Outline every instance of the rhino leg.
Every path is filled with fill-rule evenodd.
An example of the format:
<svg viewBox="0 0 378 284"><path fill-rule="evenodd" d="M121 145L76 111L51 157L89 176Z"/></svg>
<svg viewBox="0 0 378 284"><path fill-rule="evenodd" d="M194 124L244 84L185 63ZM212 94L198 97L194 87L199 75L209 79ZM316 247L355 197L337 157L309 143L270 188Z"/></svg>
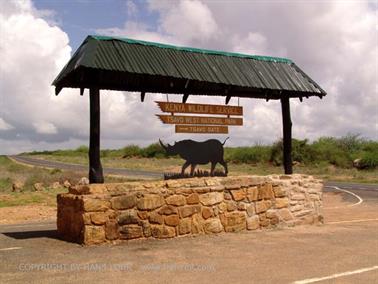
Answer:
<svg viewBox="0 0 378 284"><path fill-rule="evenodd" d="M185 171L185 169L191 164L187 162L186 161L182 167L181 175L184 175Z"/></svg>
<svg viewBox="0 0 378 284"><path fill-rule="evenodd" d="M190 175L193 176L194 175L194 171L196 166L196 164L191 164L191 171Z"/></svg>
<svg viewBox="0 0 378 284"><path fill-rule="evenodd" d="M222 166L223 166L225 170L225 174L227 175L228 173L228 169L227 164L224 160L219 162Z"/></svg>
<svg viewBox="0 0 378 284"><path fill-rule="evenodd" d="M214 176L214 171L217 163L215 162L211 162L211 167L210 176Z"/></svg>

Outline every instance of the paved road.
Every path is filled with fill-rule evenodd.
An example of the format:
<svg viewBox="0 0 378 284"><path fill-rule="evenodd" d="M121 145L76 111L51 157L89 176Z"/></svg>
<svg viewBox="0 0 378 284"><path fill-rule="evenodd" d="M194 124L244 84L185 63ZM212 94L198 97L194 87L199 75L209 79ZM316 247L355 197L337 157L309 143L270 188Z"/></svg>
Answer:
<svg viewBox="0 0 378 284"><path fill-rule="evenodd" d="M368 189L361 189L364 185L358 185L349 191L364 199L362 203L356 205L358 199L349 193L334 189L324 194L324 212L326 224L322 226L308 226L272 231L232 233L215 236L184 237L171 240L150 240L125 242L120 244L86 247L58 240L55 222L34 223L0 226L0 282L19 283L29 282L48 283L94 283L120 282L125 283L291 283L297 281L305 281L297 283L314 283L313 278L328 278L315 283L378 283L378 186L373 186ZM349 186L338 184L339 188Z"/></svg>
<svg viewBox="0 0 378 284"><path fill-rule="evenodd" d="M81 165L77 164L72 164L54 161L50 161L17 155L13 155L8 157L20 163L28 164L29 165L47 168L56 168L64 170L79 171L88 172L88 166ZM153 178L158 179L163 177L162 173L140 170L129 169L119 168L104 168L104 174L119 175L126 176L130 176L144 178Z"/></svg>
<svg viewBox="0 0 378 284"><path fill-rule="evenodd" d="M345 189L360 190L378 190L378 184L367 184L343 182L327 182L326 185L329 186L334 186Z"/></svg>
<svg viewBox="0 0 378 284"><path fill-rule="evenodd" d="M0 251L0 270L3 283L23 283L27 282L44 283L127 283L285 283L349 272L373 267L377 265L377 239L370 228L378 222L330 225L319 227L305 227L265 232L221 234L217 236L205 236L180 238L171 240L158 240L136 241L114 245L105 245L93 247L84 247L58 240L54 230L45 229L37 231L22 233L9 231L0 235L0 247L14 249ZM363 273L321 282L322 283L375 283L378 278L377 269Z"/></svg>
<svg viewBox="0 0 378 284"><path fill-rule="evenodd" d="M346 193L349 192L353 193L362 198L364 203L374 203L378 202L377 195L378 197L378 184L361 184L355 183L335 182L326 182L325 185L324 192L342 192ZM350 194L343 194L343 200L349 202L355 202L359 200L354 195Z"/></svg>

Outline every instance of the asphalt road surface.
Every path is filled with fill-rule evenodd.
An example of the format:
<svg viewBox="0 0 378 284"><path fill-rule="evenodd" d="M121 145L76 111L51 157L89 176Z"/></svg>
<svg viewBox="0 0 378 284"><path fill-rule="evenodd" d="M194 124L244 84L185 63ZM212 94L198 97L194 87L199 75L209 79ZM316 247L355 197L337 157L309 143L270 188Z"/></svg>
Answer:
<svg viewBox="0 0 378 284"><path fill-rule="evenodd" d="M168 240L144 240L94 246L82 246L59 240L54 222L35 223L0 226L0 283L7 283L114 283L280 283L378 283L378 185L339 184L327 184L324 196L324 208L325 224L318 226L305 226L269 231L225 233L214 236L185 237Z"/></svg>
<svg viewBox="0 0 378 284"><path fill-rule="evenodd" d="M77 171L88 172L88 166L52 161L39 159L18 155L8 156L17 162L29 165L46 168L55 168L65 170ZM105 175L117 175L149 178L154 178L158 179L163 177L162 173L147 171L130 169L118 168L104 168L103 170Z"/></svg>

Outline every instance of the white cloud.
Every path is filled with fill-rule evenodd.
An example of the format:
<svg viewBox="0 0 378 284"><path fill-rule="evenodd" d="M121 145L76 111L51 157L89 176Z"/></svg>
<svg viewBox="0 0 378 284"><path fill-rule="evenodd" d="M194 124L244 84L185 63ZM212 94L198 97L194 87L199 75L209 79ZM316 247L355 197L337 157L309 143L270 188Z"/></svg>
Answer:
<svg viewBox="0 0 378 284"><path fill-rule="evenodd" d="M129 1L126 1L126 10L127 14L129 17L133 17L137 15L139 11L137 6L135 2L131 0L127 0Z"/></svg>
<svg viewBox="0 0 378 284"><path fill-rule="evenodd" d="M54 87L50 84L69 59L71 50L66 33L38 16L29 1L20 1L16 2L1 2L4 9L0 9L1 38L8 39L0 41L0 57L3 61L0 65L0 110L1 122L0 145L1 153L15 153L14 145L18 145L20 149L29 149L30 144L35 145L36 149L40 149L48 144L57 147L72 145L66 141L81 141L77 144L87 144L89 129L89 108L88 89L82 98L78 90L70 89L64 89L58 96L54 96ZM134 143L147 144L153 139L152 134L157 135L157 132L146 127L141 127L141 123L151 126L158 123L153 115L146 118L144 113L133 113L136 111L154 107L154 103L150 101L142 105L138 96L116 92L101 91L102 113L102 144L111 147L128 144L130 140ZM7 11L6 15L2 15L2 11ZM11 141L16 143L8 143L4 141ZM148 142L143 141L148 138Z"/></svg>
<svg viewBox="0 0 378 284"><path fill-rule="evenodd" d="M241 53L260 55L260 54L263 55L267 48L267 41L264 35L261 34L256 32L249 32L245 38L240 38L240 36L239 35L235 35L233 39L232 38L234 49L233 47L233 51Z"/></svg>
<svg viewBox="0 0 378 284"><path fill-rule="evenodd" d="M0 117L0 131L3 130L3 131L5 130L9 130L15 128L6 122Z"/></svg>
<svg viewBox="0 0 378 284"><path fill-rule="evenodd" d="M283 3L239 2L235 5L231 3L207 1L216 21L234 32L234 37L239 41L228 48L249 50L274 56L284 56L292 59L328 92L328 96L321 100L313 98L301 103L294 101L292 105L293 131L295 136L315 138L324 135L344 135L349 132L358 133L370 138L378 139L378 132L376 125L378 118L378 95L376 89L378 81L378 51L376 23L376 13L368 3L364 1L311 3L287 2ZM253 42L250 37L251 33L262 35L264 40ZM249 14L248 25L243 25Z"/></svg>
<svg viewBox="0 0 378 284"><path fill-rule="evenodd" d="M55 134L57 133L57 129L54 124L44 121L40 121L42 122L36 122L32 124L37 132L37 133L44 134Z"/></svg>
<svg viewBox="0 0 378 284"><path fill-rule="evenodd" d="M1 15L6 18L16 14L31 14L29 13L33 11L33 6L31 2L30 1L18 0L9 1L7 0L2 0L0 1L1 7Z"/></svg>
<svg viewBox="0 0 378 284"><path fill-rule="evenodd" d="M197 0L184 0L176 2L176 5L172 5L172 1L150 1L150 10L159 12L160 16L159 24L159 28L161 32L171 35L183 42L204 41L216 37L219 33L218 26L213 17L212 13L207 6L207 5Z"/></svg>
<svg viewBox="0 0 378 284"><path fill-rule="evenodd" d="M328 96L322 100L311 98L301 103L293 99L292 106L293 132L296 137L302 138L307 137L313 139L325 135L341 136L349 132L360 133L365 137L377 139L378 102L377 87L378 82L377 67L378 53L375 11L366 2L334 3L267 2L181 1L172 6L172 1L151 1L149 3L150 10L159 13L158 25L153 33L153 39L186 45L255 54L287 57L292 59L328 92ZM268 102L242 100L245 107L251 107L250 111L246 111L245 121L253 121L252 129L245 127L233 130L238 136L238 141L261 139L268 142L277 139L281 136L281 117L279 104ZM150 41L152 35L147 33L148 26L138 27L137 23L128 22L123 29L118 30L118 34L136 36ZM211 24L206 25L202 15L206 15ZM132 24L135 29L129 29ZM200 29L206 26L210 29ZM201 12L193 8L197 7Z"/></svg>
<svg viewBox="0 0 378 284"><path fill-rule="evenodd" d="M64 65L69 58L71 49L68 45L68 36L58 28L50 26L46 21L34 15L34 9L29 1L1 1L0 18L1 38L6 40L0 40L0 57L3 61L0 65L0 76L1 80L0 89L0 105L2 118L15 128L11 131L1 135L8 139L18 139L16 135L22 132L23 136L33 136L36 140L39 133L54 132L52 127L33 127L33 125L39 125L41 121L46 121L46 125L55 123L60 117L60 110L58 105L54 103L53 90L51 83L55 75Z"/></svg>
<svg viewBox="0 0 378 284"><path fill-rule="evenodd" d="M171 35L164 34L154 31L147 25L143 23L132 21L127 21L123 27L116 27L104 28L96 30L97 33L102 35L117 36L126 37L130 38L156 42L171 44L183 44Z"/></svg>
<svg viewBox="0 0 378 284"><path fill-rule="evenodd" d="M378 139L378 107L378 55L376 17L374 8L366 2L324 2L320 3L239 1L235 2L183 0L172 5L172 1L149 1L148 10L158 16L157 26L151 26L142 20L144 11L135 9L135 3L131 1L126 3L132 13L141 15L119 27L103 27L97 33L129 37L173 44L265 55L290 57L329 93L323 100L311 98L301 103L294 99L292 103L293 137L314 139L326 135L344 135L349 132L360 133L366 137ZM8 40L0 40L0 80L0 147L3 152L16 152L20 149L70 147L87 144L89 128L88 92L81 98L78 90L65 89L55 98L51 82L69 59L71 51L67 34L52 21L45 20L42 16L51 14L36 10L30 1L0 1L0 36ZM172 125L162 125L153 114L160 113L153 100L165 99L165 95L147 94L145 102L141 104L139 93L101 92L101 107L102 147L119 147L129 143L135 143L144 145L154 142L160 137L168 141L179 140L190 135L175 134ZM244 99L240 103L245 108L244 127L235 127L231 129L229 145L247 145L256 142L271 142L282 136L280 102ZM224 98L211 98L189 97L189 102L205 102L224 103ZM170 95L170 100L181 101L181 96ZM207 139L208 135L197 135L196 139ZM230 103L237 103L234 97Z"/></svg>

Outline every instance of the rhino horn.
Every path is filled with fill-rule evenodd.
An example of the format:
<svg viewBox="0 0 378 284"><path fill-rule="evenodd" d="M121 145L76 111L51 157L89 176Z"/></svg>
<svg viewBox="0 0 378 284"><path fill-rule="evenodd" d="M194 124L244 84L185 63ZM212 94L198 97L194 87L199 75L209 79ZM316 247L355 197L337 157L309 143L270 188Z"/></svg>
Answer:
<svg viewBox="0 0 378 284"><path fill-rule="evenodd" d="M162 147L166 150L167 150L167 146L163 144L163 143L159 138L159 142Z"/></svg>

